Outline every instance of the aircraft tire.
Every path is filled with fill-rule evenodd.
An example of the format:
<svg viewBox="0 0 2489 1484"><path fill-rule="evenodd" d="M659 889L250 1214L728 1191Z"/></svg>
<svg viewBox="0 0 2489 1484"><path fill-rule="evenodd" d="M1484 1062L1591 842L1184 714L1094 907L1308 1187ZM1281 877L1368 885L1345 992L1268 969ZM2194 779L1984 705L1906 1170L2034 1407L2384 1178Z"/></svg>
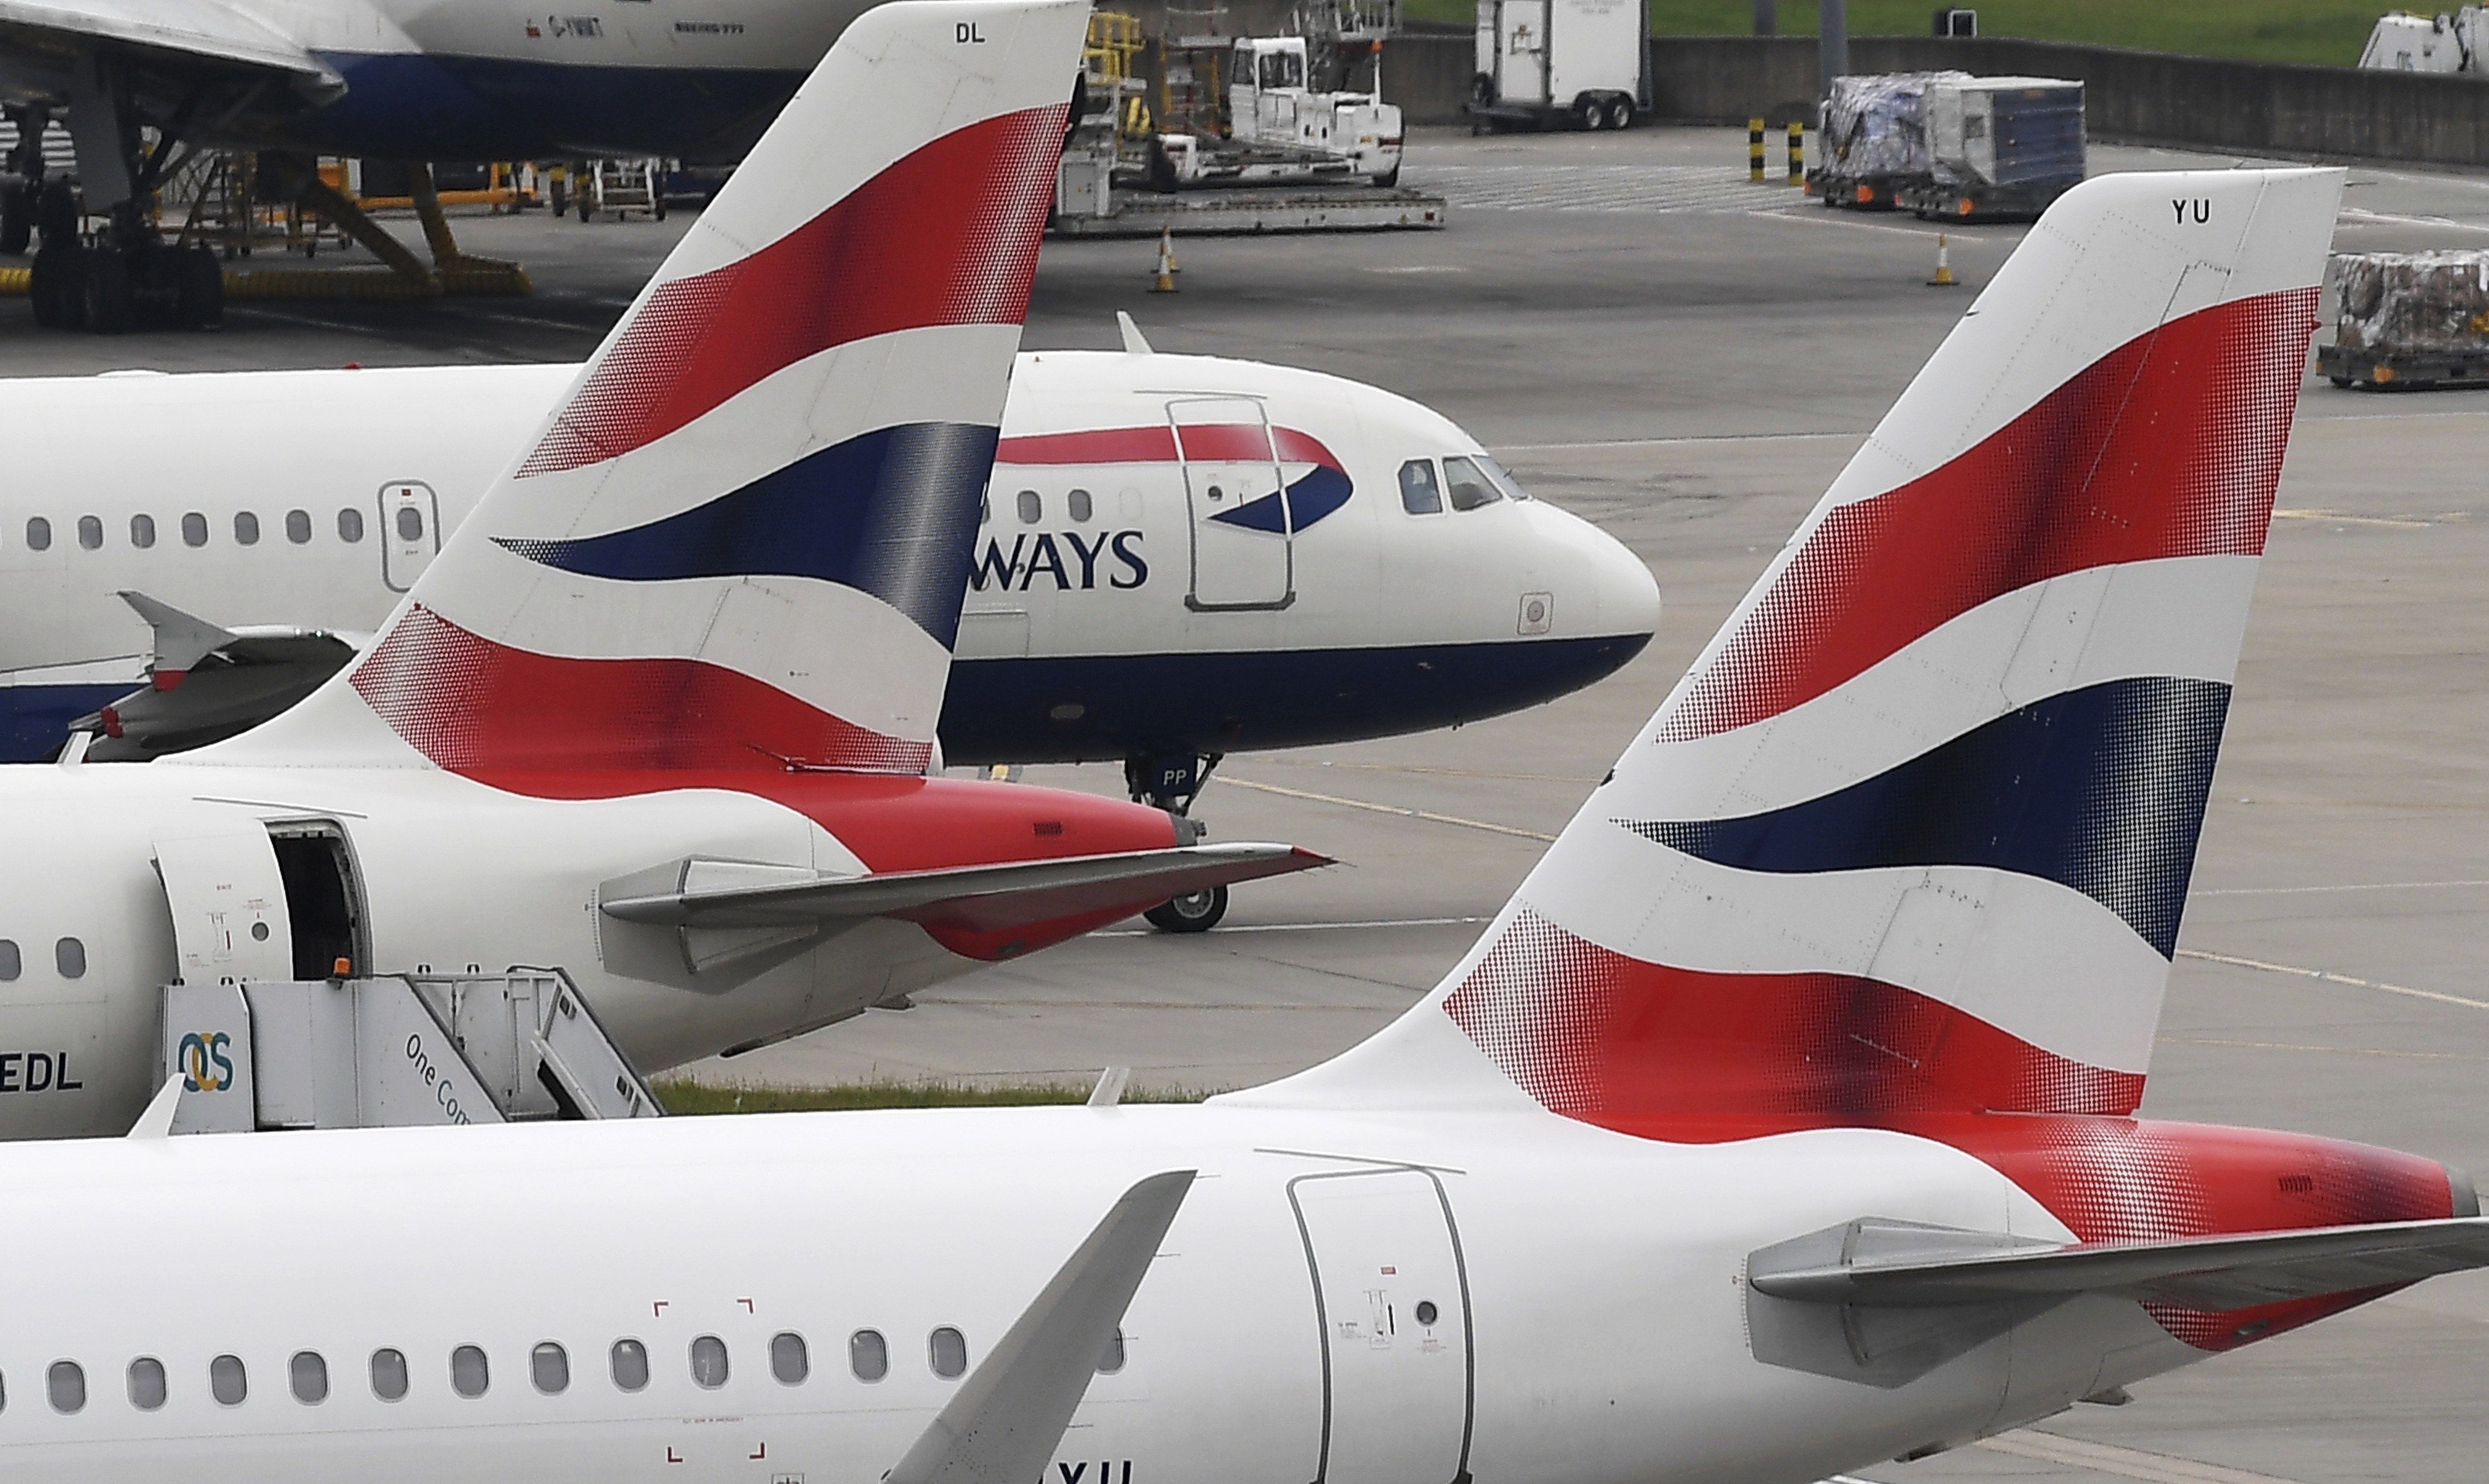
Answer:
<svg viewBox="0 0 2489 1484"><path fill-rule="evenodd" d="M85 306L82 283L85 251L71 239L47 245L37 252L30 273L29 295L37 323L46 328L73 329L84 328Z"/></svg>
<svg viewBox="0 0 2489 1484"><path fill-rule="evenodd" d="M35 203L33 188L21 184L0 188L0 254L20 255L26 251L33 237L35 222Z"/></svg>
<svg viewBox="0 0 2489 1484"><path fill-rule="evenodd" d="M134 306L128 261L120 251L106 246L86 252L82 275L84 326L90 332L108 335L126 332L131 326Z"/></svg>
<svg viewBox="0 0 2489 1484"><path fill-rule="evenodd" d="M220 325L225 300L223 270L214 250L201 243L179 252L175 267L175 317L178 324L186 328L206 328Z"/></svg>
<svg viewBox="0 0 2489 1484"><path fill-rule="evenodd" d="M1197 933L1207 931L1222 921L1229 903L1229 888L1221 884L1207 891L1173 899L1144 912L1144 919L1156 927L1170 933Z"/></svg>

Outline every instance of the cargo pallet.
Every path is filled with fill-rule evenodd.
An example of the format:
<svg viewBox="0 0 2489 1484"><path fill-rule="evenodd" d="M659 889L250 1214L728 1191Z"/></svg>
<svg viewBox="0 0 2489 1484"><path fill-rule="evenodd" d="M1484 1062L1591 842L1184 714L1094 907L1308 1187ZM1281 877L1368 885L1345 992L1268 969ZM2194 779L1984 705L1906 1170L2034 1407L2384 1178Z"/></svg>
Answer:
<svg viewBox="0 0 2489 1484"><path fill-rule="evenodd" d="M2347 351L2336 345L2319 345L2316 352L2317 369L2338 387L2360 387L2371 390L2489 386L2489 346L2475 354Z"/></svg>
<svg viewBox="0 0 2489 1484"><path fill-rule="evenodd" d="M1894 204L1924 220L1965 223L2024 222L2036 220L2047 206L2079 181L2065 180L2002 186L1955 186L1925 179L1901 186Z"/></svg>

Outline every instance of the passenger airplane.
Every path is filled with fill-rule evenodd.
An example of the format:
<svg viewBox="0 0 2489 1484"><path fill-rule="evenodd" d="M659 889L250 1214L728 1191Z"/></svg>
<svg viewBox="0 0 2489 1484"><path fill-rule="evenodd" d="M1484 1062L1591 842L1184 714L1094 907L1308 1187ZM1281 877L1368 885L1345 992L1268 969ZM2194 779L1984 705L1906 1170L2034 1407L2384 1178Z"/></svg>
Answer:
<svg viewBox="0 0 2489 1484"><path fill-rule="evenodd" d="M1022 353L1016 368L940 727L948 763L1125 761L1137 799L1187 809L1211 758L1234 751L1353 740L1459 724L1546 700L1606 675L1640 651L1657 623L1660 594L1645 563L1591 524L1530 499L1475 441L1435 413L1380 389L1303 370L1145 351L1132 354ZM116 703L96 756L146 756L232 734L309 691L352 652L334 634L372 630L575 380L576 367L530 365L65 378L0 382L0 422L21 426L146 425L161 437L27 450L0 502L0 732L15 761L54 756L72 721ZM152 650L159 694L130 702ZM179 481L166 478L165 447L183 448ZM159 618L158 635L118 591Z"/></svg>
<svg viewBox="0 0 2489 1484"><path fill-rule="evenodd" d="M851 30L587 364L524 456L421 575L356 664L275 723L220 746L143 765L14 765L0 776L0 1133L86 1133L125 1124L154 1088L160 987L171 981L319 980L341 960L355 972L545 964L568 971L623 1051L650 1070L838 1020L930 981L1051 943L1184 893L1318 862L1280 846L1196 846L1166 813L1083 794L924 778L1066 109L1057 83L1076 66L1086 7L890 6Z"/></svg>
<svg viewBox="0 0 2489 1484"><path fill-rule="evenodd" d="M0 1185L22 1210L0 1272L0 1463L12 1480L729 1480L913 1484L1609 1484L1623 1479L1789 1484L2007 1431L2446 1271L2489 1264L2489 1231L2469 1183L2432 1159L2303 1135L2135 1119L2316 302L2341 172L2265 170L2097 177L2053 205L1464 961L1400 1020L1327 1066L1205 1105L789 1115L0 1148Z"/></svg>

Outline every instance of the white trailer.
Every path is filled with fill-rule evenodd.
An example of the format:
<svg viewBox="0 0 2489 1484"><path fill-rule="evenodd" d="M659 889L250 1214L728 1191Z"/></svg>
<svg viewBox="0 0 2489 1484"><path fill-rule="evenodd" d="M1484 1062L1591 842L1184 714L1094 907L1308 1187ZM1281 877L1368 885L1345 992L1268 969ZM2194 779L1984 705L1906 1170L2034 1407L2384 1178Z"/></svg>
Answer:
<svg viewBox="0 0 2489 1484"><path fill-rule="evenodd" d="M1302 37L1237 39L1229 55L1226 93L1227 130L1224 138L1194 132L1158 134L1148 164L1148 183L1162 191L1201 184L1309 184L1339 180L1363 180L1386 187L1397 185L1404 135L1401 111L1370 92L1318 91L1311 86L1309 43Z"/></svg>
<svg viewBox="0 0 2489 1484"><path fill-rule="evenodd" d="M1652 104L1647 12L1641 0L1476 0L1475 71L1468 109L1480 128L1511 124L1541 128L1566 123L1585 128L1623 128Z"/></svg>
<svg viewBox="0 0 2489 1484"><path fill-rule="evenodd" d="M2476 4L2428 17L2396 11L2379 18L2358 64L2360 69L2474 74L2489 73L2489 13Z"/></svg>

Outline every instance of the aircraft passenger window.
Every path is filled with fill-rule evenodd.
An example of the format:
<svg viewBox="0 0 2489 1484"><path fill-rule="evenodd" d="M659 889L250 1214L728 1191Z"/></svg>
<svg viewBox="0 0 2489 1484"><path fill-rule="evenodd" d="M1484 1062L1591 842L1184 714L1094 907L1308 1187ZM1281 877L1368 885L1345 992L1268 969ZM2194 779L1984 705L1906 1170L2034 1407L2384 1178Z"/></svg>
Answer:
<svg viewBox="0 0 2489 1484"><path fill-rule="evenodd" d="M716 1336L704 1335L695 1339L690 1346L691 1374L697 1384L707 1389L717 1389L726 1383L729 1373L728 1354L724 1342Z"/></svg>
<svg viewBox="0 0 2489 1484"><path fill-rule="evenodd" d="M133 1406L145 1412L160 1409L167 1399L168 1388L165 1369L160 1361L152 1357L141 1357L130 1362L127 1377L129 1396Z"/></svg>
<svg viewBox="0 0 2489 1484"><path fill-rule="evenodd" d="M806 1344L801 1335L791 1332L782 1332L773 1337L770 1348L772 1373L777 1381L789 1385L798 1384L807 1379L809 1372L809 1356Z"/></svg>
<svg viewBox="0 0 2489 1484"><path fill-rule="evenodd" d="M237 543L244 546L256 544L260 535L259 522L255 513L248 511L238 511L234 518L234 535Z"/></svg>
<svg viewBox="0 0 2489 1484"><path fill-rule="evenodd" d="M489 1362L483 1350L476 1346L466 1345L455 1348L451 1357L451 1378L453 1389L459 1396L470 1399L482 1397L490 1386Z"/></svg>
<svg viewBox="0 0 2489 1484"><path fill-rule="evenodd" d="M929 1338L929 1357L931 1370L939 1379L956 1379L963 1374L967 1367L967 1350L963 1335L955 1327L943 1327L933 1329Z"/></svg>
<svg viewBox="0 0 2489 1484"><path fill-rule="evenodd" d="M1502 499L1502 494L1475 464L1466 457L1447 457L1444 462L1445 480L1452 508L1457 511L1473 510Z"/></svg>
<svg viewBox="0 0 2489 1484"><path fill-rule="evenodd" d="M202 512L186 512L181 519L182 533L185 544L194 548L202 546L207 542L209 530L207 520Z"/></svg>
<svg viewBox="0 0 2489 1484"><path fill-rule="evenodd" d="M0 938L0 982L15 981L22 971L22 962L18 947L14 940Z"/></svg>
<svg viewBox="0 0 2489 1484"><path fill-rule="evenodd" d="M1067 499L1071 519L1076 523L1087 523L1092 519L1093 503L1090 492L1084 489L1074 488L1069 492Z"/></svg>
<svg viewBox="0 0 2489 1484"><path fill-rule="evenodd" d="M293 1355L289 1364L289 1381L292 1393L297 1400L305 1405L317 1405L325 1401L330 1389L326 1359L316 1352L304 1351Z"/></svg>
<svg viewBox="0 0 2489 1484"><path fill-rule="evenodd" d="M1441 513L1443 506L1434 465L1429 459L1410 460L1402 466L1399 475L1400 490L1404 510L1411 514L1430 514Z"/></svg>
<svg viewBox="0 0 2489 1484"><path fill-rule="evenodd" d="M86 1388L82 1367L71 1360L59 1360L50 1365L47 1374L47 1391L50 1404L55 1411L66 1414L80 1412L86 1403Z"/></svg>
<svg viewBox="0 0 2489 1484"><path fill-rule="evenodd" d="M537 1390L546 1394L558 1394L566 1390L570 1378L566 1350L558 1343L546 1342L536 1345L530 1355L531 1380Z"/></svg>
<svg viewBox="0 0 2489 1484"><path fill-rule="evenodd" d="M402 540L411 542L418 540L424 535L423 518L421 512L414 505L401 505L396 511L395 522L398 537Z"/></svg>
<svg viewBox="0 0 2489 1484"><path fill-rule="evenodd" d="M56 967L62 978L72 980L82 978L87 969L87 957L82 942L75 937L63 937L56 942L55 949Z"/></svg>
<svg viewBox="0 0 2489 1484"><path fill-rule="evenodd" d="M1016 497L1018 517L1023 524L1036 524L1043 519L1043 504L1041 496L1035 490L1021 490Z"/></svg>
<svg viewBox="0 0 2489 1484"><path fill-rule="evenodd" d="M650 1373L644 1346L636 1340L625 1339L616 1342L611 1350L611 1368L614 1381L617 1387L627 1392L636 1392L647 1384Z"/></svg>
<svg viewBox="0 0 2489 1484"><path fill-rule="evenodd" d="M1126 1362L1126 1344L1121 1330L1118 1327L1111 1335L1097 1366L1098 1372L1101 1374L1115 1374L1122 1370Z"/></svg>
<svg viewBox="0 0 2489 1484"><path fill-rule="evenodd" d="M39 552L47 550L51 542L50 525L47 519L41 517L31 517L26 524L26 540L30 549Z"/></svg>
<svg viewBox="0 0 2489 1484"><path fill-rule="evenodd" d="M402 1353L394 1349L384 1348L374 1352L370 1363L371 1384L375 1396L385 1401L395 1402L403 1399L409 1390L409 1376L406 1358Z"/></svg>
<svg viewBox="0 0 2489 1484"><path fill-rule="evenodd" d="M287 512L284 523L287 539L294 544L307 544L312 537L312 525L309 513L305 510L298 508Z"/></svg>
<svg viewBox="0 0 2489 1484"><path fill-rule="evenodd" d="M211 1394L219 1405L230 1407L242 1405L247 1394L246 1371L241 1358L232 1355L221 1355L213 1359L210 1366Z"/></svg>
<svg viewBox="0 0 2489 1484"><path fill-rule="evenodd" d="M156 540L156 526L151 516L144 514L135 514L130 519L130 541L134 548L145 549L152 548Z"/></svg>
<svg viewBox="0 0 2489 1484"><path fill-rule="evenodd" d="M85 550L99 550L102 544L103 537L102 525L100 518L91 515L81 517L77 524L78 544Z"/></svg>
<svg viewBox="0 0 2489 1484"><path fill-rule="evenodd" d="M888 1373L888 1352L885 1339L879 1331L868 1328L856 1331L850 1336L849 1351L851 1371L858 1380L869 1383L879 1382Z"/></svg>
<svg viewBox="0 0 2489 1484"><path fill-rule="evenodd" d="M351 507L340 508L337 519L337 528L340 538L350 544L360 542L364 533L364 522L360 510Z"/></svg>

